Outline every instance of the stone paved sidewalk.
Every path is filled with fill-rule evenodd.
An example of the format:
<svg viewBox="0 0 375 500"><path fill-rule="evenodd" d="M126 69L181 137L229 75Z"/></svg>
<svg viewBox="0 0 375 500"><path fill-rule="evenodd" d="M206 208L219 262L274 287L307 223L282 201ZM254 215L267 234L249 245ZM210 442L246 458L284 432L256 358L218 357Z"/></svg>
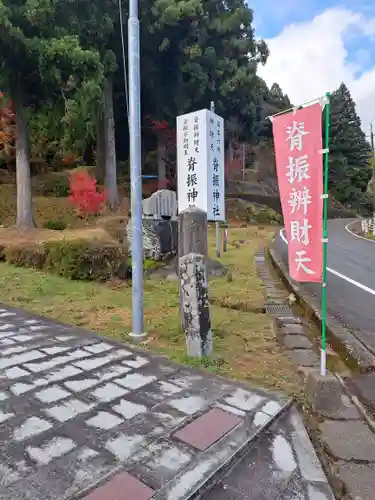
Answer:
<svg viewBox="0 0 375 500"><path fill-rule="evenodd" d="M236 454L247 451L255 440L280 415L288 412L290 402L286 398L171 363L164 358L130 348L79 329L29 315L21 311L2 306L0 314L0 500L66 500L70 499L101 500L172 500L187 499L208 481L217 480L232 464ZM283 439L281 434L268 444L279 447L273 460L283 460L280 445ZM280 469L280 477L291 472L292 458L288 455L288 470ZM294 452L298 463L300 452L296 448ZM285 453L290 453L288 446L283 445ZM327 500L331 496L315 497ZM260 498L255 495L241 498Z"/></svg>
<svg viewBox="0 0 375 500"><path fill-rule="evenodd" d="M250 450L247 455L228 477L223 480L208 493L204 500L335 500L320 464L304 427L296 410L292 408L274 422L269 429Z"/></svg>

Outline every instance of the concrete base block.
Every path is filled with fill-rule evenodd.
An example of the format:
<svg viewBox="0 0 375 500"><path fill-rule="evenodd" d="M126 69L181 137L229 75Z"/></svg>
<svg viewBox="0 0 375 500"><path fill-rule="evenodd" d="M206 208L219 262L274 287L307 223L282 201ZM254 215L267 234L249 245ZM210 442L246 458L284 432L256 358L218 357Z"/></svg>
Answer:
<svg viewBox="0 0 375 500"><path fill-rule="evenodd" d="M340 409L342 405L342 401L341 397L342 391L341 385L338 379L328 372L326 376L322 376L318 370L312 370L308 373L305 385L305 391L307 396L315 411L320 412L332 412Z"/></svg>

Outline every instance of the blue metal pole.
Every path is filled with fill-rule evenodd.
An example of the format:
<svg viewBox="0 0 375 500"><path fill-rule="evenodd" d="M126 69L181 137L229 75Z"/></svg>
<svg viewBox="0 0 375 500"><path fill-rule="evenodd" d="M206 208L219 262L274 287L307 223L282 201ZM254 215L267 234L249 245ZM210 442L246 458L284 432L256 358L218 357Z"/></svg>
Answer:
<svg viewBox="0 0 375 500"><path fill-rule="evenodd" d="M142 191L141 168L141 133L140 88L140 34L138 14L138 0L129 0L128 41L129 81L129 118L130 152L131 198L131 211L132 233L131 244L132 266L132 330L131 335L135 341L142 341L146 335L143 330L143 252L142 229Z"/></svg>

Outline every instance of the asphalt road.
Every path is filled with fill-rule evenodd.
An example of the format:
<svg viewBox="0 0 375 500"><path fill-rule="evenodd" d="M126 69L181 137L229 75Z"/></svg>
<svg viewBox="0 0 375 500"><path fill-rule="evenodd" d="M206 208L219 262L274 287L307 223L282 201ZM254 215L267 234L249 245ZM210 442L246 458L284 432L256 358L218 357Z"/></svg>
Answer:
<svg viewBox="0 0 375 500"><path fill-rule="evenodd" d="M327 306L328 312L348 328L375 354L375 242L359 238L349 232L347 227L351 220L342 219L328 221L328 261L327 284ZM288 263L287 245L285 239L284 233L276 235L275 248L286 264ZM319 299L321 295L321 286L314 284L305 284L304 287Z"/></svg>

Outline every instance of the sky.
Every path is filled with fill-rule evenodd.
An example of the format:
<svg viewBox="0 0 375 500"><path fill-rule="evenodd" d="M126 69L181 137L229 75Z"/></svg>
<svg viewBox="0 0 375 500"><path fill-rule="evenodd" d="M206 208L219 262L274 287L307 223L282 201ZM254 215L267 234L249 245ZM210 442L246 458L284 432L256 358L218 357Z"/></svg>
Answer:
<svg viewBox="0 0 375 500"><path fill-rule="evenodd" d="M247 0L254 13L254 26L257 37L267 40L270 54L267 64L258 70L269 86L276 81L289 96L292 102L296 105L323 95L328 91L332 92L343 82L347 85L357 105L357 111L362 121L362 126L367 135L372 120L375 127L375 0L369 0L299 0Z"/></svg>

